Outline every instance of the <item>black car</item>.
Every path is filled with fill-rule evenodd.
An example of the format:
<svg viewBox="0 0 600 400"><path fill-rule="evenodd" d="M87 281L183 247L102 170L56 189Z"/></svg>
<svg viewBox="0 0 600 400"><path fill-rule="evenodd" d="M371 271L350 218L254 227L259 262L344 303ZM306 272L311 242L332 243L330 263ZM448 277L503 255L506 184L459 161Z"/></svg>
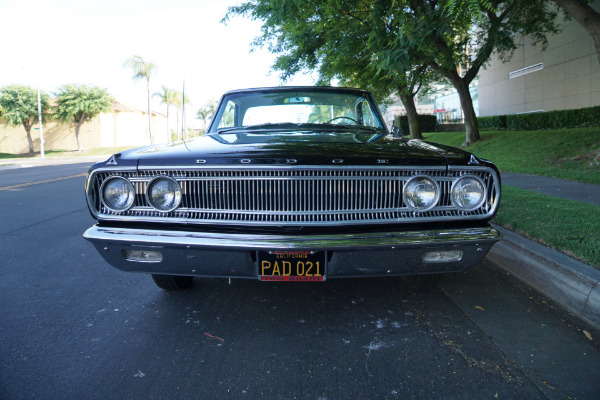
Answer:
<svg viewBox="0 0 600 400"><path fill-rule="evenodd" d="M501 234L487 223L497 211L500 194L499 173L494 165L460 149L407 138L388 132L371 93L356 89L324 87L280 87L230 91L223 96L205 136L190 141L138 148L117 154L91 168L85 185L89 209L98 222L83 234L109 263L124 271L150 273L158 287L172 291L190 286L194 277L251 278L266 281L323 281L331 278L402 276L411 287L433 285L441 273L463 271L479 263Z"/></svg>

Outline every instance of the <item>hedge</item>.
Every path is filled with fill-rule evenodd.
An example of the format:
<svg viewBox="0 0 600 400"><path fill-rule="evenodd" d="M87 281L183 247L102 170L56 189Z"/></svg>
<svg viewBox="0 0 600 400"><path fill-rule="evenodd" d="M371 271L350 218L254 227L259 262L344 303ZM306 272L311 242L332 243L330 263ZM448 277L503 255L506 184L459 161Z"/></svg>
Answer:
<svg viewBox="0 0 600 400"><path fill-rule="evenodd" d="M478 117L477 119L478 125L480 130L499 130L506 129L506 115L498 115L496 116Z"/></svg>
<svg viewBox="0 0 600 400"><path fill-rule="evenodd" d="M418 115L418 118L422 133L423 132L435 132L437 124L437 117L434 115ZM405 114L400 116L395 116L394 122L396 126L399 126L406 135L409 135L410 129L409 130L408 118Z"/></svg>
<svg viewBox="0 0 600 400"><path fill-rule="evenodd" d="M482 130L495 130L499 129L518 130L532 130L585 127L595 127L600 126L600 106L568 110L558 110L554 111L522 114L502 115L486 117L477 117L479 128Z"/></svg>

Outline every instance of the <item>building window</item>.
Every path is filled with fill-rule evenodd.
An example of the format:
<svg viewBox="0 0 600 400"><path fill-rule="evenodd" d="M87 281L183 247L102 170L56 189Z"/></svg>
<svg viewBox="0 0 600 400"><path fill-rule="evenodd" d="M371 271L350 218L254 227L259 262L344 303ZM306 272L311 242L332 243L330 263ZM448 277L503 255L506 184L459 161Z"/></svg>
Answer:
<svg viewBox="0 0 600 400"><path fill-rule="evenodd" d="M509 73L509 79L511 79L524 75L544 69L543 68L543 61L542 63L538 63L518 70L513 71Z"/></svg>

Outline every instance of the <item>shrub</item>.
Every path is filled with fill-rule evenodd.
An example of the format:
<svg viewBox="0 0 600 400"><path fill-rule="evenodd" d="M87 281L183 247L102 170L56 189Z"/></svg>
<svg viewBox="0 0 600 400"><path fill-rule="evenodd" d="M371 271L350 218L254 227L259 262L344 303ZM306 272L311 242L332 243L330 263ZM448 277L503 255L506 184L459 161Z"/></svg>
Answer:
<svg viewBox="0 0 600 400"><path fill-rule="evenodd" d="M548 129L567 128L590 127L600 126L600 106L568 110L559 110L546 112L512 115L506 115L506 127L510 130L533 130Z"/></svg>
<svg viewBox="0 0 600 400"><path fill-rule="evenodd" d="M494 116L478 117L477 118L478 125L480 130L502 130L506 129L507 119L505 115L498 115Z"/></svg>
<svg viewBox="0 0 600 400"><path fill-rule="evenodd" d="M435 132L437 124L437 117L434 115L418 115L418 118L422 133L423 132ZM410 132L408 122L408 118L405 114L400 116L395 116L394 122L397 127L398 125L407 136Z"/></svg>

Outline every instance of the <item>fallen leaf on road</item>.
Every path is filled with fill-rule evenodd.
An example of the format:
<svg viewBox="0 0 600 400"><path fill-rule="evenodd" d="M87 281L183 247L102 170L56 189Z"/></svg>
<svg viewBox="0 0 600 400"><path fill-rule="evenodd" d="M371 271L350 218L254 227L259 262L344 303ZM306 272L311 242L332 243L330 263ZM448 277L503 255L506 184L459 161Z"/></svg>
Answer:
<svg viewBox="0 0 600 400"><path fill-rule="evenodd" d="M483 311L485 311L485 309L481 306L475 306L476 309Z"/></svg>
<svg viewBox="0 0 600 400"><path fill-rule="evenodd" d="M223 343L225 343L227 342L223 339L217 336L212 335L208 333L205 333L203 334L210 338L219 340Z"/></svg>
<svg viewBox="0 0 600 400"><path fill-rule="evenodd" d="M592 336L588 331L584 330L583 331L583 332L587 339L591 340L589 341L593 340Z"/></svg>

